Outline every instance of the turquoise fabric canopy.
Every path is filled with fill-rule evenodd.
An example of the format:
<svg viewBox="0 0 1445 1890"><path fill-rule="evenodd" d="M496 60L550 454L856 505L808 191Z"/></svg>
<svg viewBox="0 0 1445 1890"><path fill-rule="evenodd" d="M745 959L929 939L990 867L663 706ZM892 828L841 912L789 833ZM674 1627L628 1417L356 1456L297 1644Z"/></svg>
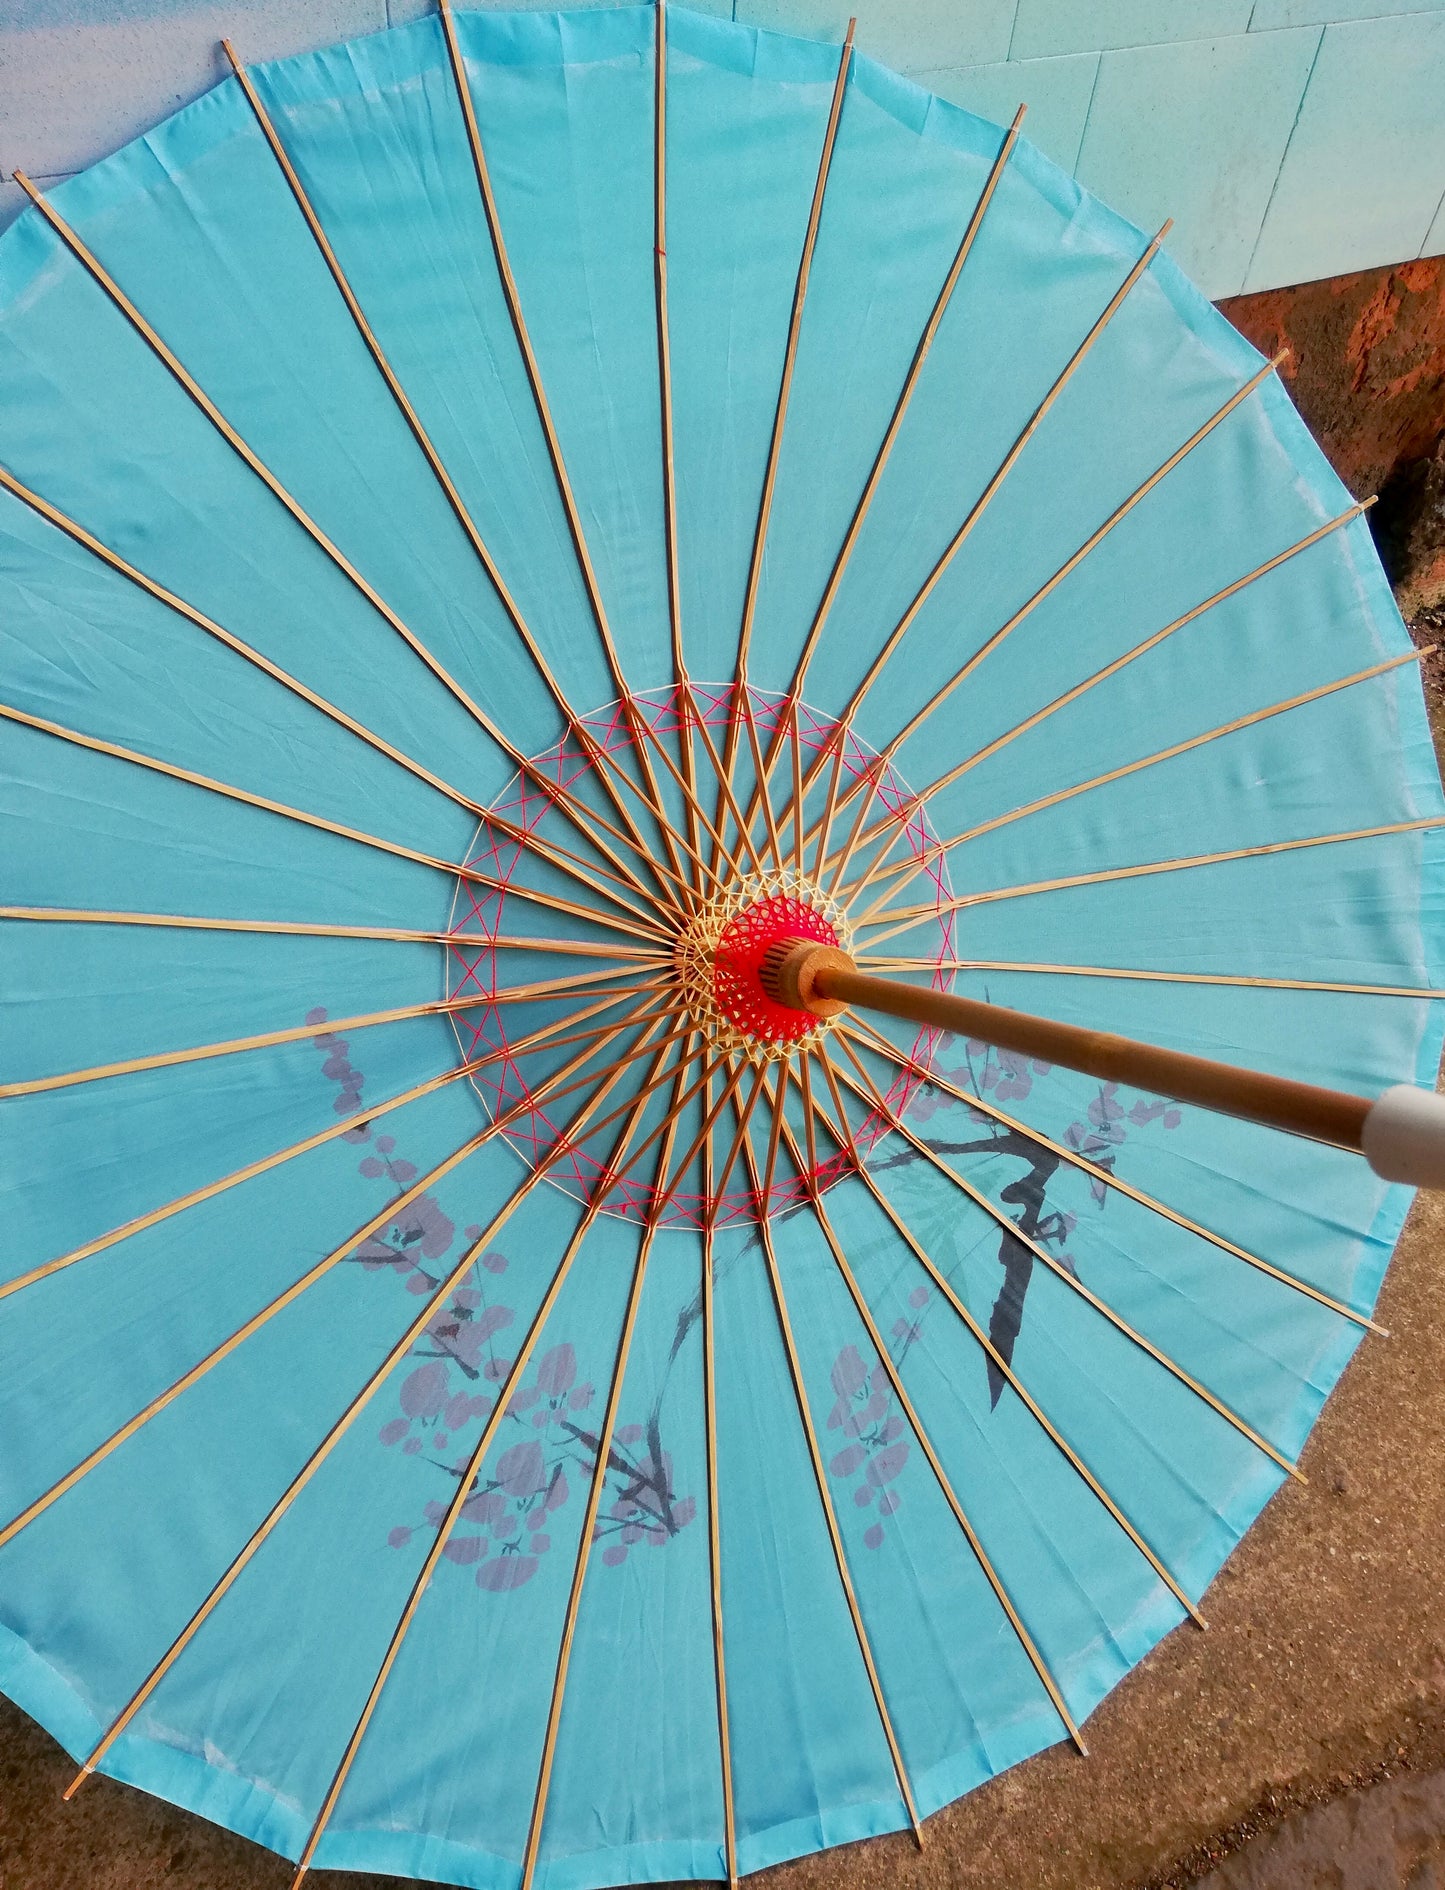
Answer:
<svg viewBox="0 0 1445 1890"><path fill-rule="evenodd" d="M756 995L758 952L799 931L938 986L1349 1090L1435 1080L1442 1038L1442 796L1411 648L1360 516L1262 360L1150 242L1029 147L844 49L648 6L449 16L240 74L33 208L0 241L0 986L5 996L0 1098L0 1686L82 1762L195 1810L296 1860L507 1890L726 1876L909 1823L1065 1736L1197 1602L1291 1465L1365 1328L1409 1199L1351 1156L960 1041L775 1014Z"/></svg>

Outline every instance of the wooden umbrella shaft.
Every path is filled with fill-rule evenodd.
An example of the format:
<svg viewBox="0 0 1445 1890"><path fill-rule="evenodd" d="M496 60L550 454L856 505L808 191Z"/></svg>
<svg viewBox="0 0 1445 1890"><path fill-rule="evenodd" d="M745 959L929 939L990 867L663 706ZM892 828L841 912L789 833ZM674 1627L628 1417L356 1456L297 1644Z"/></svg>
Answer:
<svg viewBox="0 0 1445 1890"><path fill-rule="evenodd" d="M860 973L847 964L842 953L828 954L828 962L815 966L802 1007L850 1005L978 1039L999 1048L1097 1077L1357 1151L1361 1150L1364 1122L1372 1104L1369 1098L1278 1077L985 1003Z"/></svg>

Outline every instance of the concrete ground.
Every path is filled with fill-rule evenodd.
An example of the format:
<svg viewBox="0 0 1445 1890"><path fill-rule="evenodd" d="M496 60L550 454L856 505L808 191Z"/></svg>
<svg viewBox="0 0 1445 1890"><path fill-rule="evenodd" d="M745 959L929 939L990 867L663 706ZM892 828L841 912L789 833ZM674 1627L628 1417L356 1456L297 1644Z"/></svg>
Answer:
<svg viewBox="0 0 1445 1890"><path fill-rule="evenodd" d="M1301 1461L1310 1483L1281 1489L1203 1601L1210 1629L1179 1628L1114 1693L1087 1724L1088 1760L1058 1746L929 1819L922 1854L901 1835L802 1860L754 1881L774 1890L1183 1890L1441 1890L1445 1883L1445 1251L1445 1195L1418 1199L1385 1282L1379 1316L1393 1336L1367 1339L1321 1417ZM37 1727L0 1699L0 1890L284 1890L289 1874L281 1859L163 1804L98 1777L68 1806L61 1797L75 1766ZM1412 426L1423 383L1439 429L1445 418L1445 280L1429 285L1438 299L1412 368L1372 392L1366 367L1344 348L1331 413L1310 414L1309 383L1331 319L1351 345L1367 325L1375 348L1399 343L1365 277L1318 289L1312 352L1295 395L1332 452L1345 439L1352 401L1374 412L1390 406L1396 445ZM1445 662L1432 656L1423 667L1438 749L1445 753ZM325 1873L324 1890L387 1890L393 1879ZM1258 310L1229 309L1242 327L1284 319L1273 298L1258 297ZM1416 618L1417 640L1445 644L1445 608ZM1376 483L1340 449L1335 460L1352 484Z"/></svg>
<svg viewBox="0 0 1445 1890"><path fill-rule="evenodd" d="M1422 1774L1406 1772L1292 1817L1246 1847L1203 1880L1199 1890L1375 1890L1398 1884L1405 1890L1437 1890L1445 1880L1445 1771Z"/></svg>

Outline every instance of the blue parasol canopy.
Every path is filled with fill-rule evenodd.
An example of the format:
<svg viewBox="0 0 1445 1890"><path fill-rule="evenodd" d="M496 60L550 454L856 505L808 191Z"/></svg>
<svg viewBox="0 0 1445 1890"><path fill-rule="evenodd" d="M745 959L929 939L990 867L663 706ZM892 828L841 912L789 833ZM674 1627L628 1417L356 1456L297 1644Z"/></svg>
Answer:
<svg viewBox="0 0 1445 1890"><path fill-rule="evenodd" d="M853 54L677 10L626 7L571 13L457 13L236 76L27 212L0 241L0 982L6 997L0 1092L0 1686L83 1763L182 1804L296 1860L510 1890L725 1876L910 1823L1078 1727L1186 1613L1285 1475L1364 1330L1409 1199L1346 1153L914 1027L789 1012L758 981L768 947L802 935L925 983L1347 1090L1434 1080L1442 1042L1442 795L1411 648L1360 516L1265 363L1148 239L1007 133Z"/></svg>

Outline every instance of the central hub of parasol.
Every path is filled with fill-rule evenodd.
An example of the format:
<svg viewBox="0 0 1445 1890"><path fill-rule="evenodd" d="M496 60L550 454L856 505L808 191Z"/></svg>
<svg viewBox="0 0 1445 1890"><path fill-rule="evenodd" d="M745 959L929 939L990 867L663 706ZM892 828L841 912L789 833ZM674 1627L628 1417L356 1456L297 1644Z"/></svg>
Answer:
<svg viewBox="0 0 1445 1890"><path fill-rule="evenodd" d="M775 968L790 947L804 941L847 955L852 945L851 932L843 911L817 884L794 872L751 876L708 901L691 919L674 950L677 975L690 1013L715 1050L742 1054L755 1061L784 1059L829 1029L831 1016L782 1001Z"/></svg>

